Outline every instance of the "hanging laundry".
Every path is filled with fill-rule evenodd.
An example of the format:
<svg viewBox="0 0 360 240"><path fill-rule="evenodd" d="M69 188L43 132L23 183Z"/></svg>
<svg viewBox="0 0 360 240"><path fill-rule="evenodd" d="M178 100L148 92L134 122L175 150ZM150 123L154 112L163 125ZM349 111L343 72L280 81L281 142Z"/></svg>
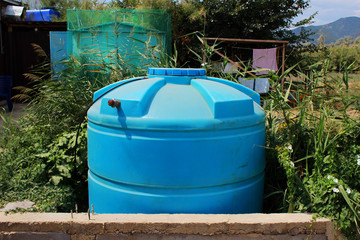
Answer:
<svg viewBox="0 0 360 240"><path fill-rule="evenodd" d="M276 57L277 57L277 48L270 48L266 49L253 49L253 68L256 69L264 68L269 69L275 71L279 70L278 69ZM266 70L262 71L256 73L258 74L266 74L269 72Z"/></svg>
<svg viewBox="0 0 360 240"><path fill-rule="evenodd" d="M238 80L240 84L246 87L255 91L256 92L261 94L268 93L269 91L270 84L269 83L268 78L264 78L248 79L239 77Z"/></svg>
<svg viewBox="0 0 360 240"><path fill-rule="evenodd" d="M223 67L222 73L237 73L239 69L239 67L230 62L229 62L224 66L226 67ZM234 62L239 64L241 63L238 62ZM224 65L223 63L222 65Z"/></svg>

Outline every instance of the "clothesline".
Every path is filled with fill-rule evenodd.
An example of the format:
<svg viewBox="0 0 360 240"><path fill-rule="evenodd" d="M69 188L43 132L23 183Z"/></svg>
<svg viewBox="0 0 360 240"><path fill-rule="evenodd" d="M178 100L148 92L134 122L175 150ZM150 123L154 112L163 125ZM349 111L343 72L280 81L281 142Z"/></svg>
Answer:
<svg viewBox="0 0 360 240"><path fill-rule="evenodd" d="M286 46L289 42L290 41L280 40L273 40L253 39L246 39L226 38L217 38L206 37L202 38L204 41L204 48L207 41L213 41L230 42L237 45L238 43L245 44L270 44L277 45L276 49L279 50L280 47L282 50L282 54L281 69L282 73L284 72L285 68L285 63L284 65L285 59L285 50ZM243 49L252 50L255 48L251 48L243 47ZM203 53L203 61L205 61L205 56Z"/></svg>
<svg viewBox="0 0 360 240"><path fill-rule="evenodd" d="M247 50L262 49L272 49L270 48L254 48L240 47L233 47L231 48L240 49ZM283 48L281 47L277 46L279 47L273 47L279 49Z"/></svg>

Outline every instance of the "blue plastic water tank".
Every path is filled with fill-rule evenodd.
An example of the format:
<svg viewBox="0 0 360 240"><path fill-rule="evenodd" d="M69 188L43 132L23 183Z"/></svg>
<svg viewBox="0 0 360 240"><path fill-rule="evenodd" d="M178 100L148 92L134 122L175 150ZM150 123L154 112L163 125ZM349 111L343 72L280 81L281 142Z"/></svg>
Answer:
<svg viewBox="0 0 360 240"><path fill-rule="evenodd" d="M88 111L89 206L93 206L95 213L247 213L261 212L263 195L265 156L265 113L259 104L261 99L257 93L241 85L222 79L206 77L204 69L168 69L150 68L148 77L142 80L127 80L115 83L97 91L94 95L95 100L105 93ZM108 106L109 100L119 100L121 105L117 107ZM110 89L120 84L124 84L114 90Z"/></svg>

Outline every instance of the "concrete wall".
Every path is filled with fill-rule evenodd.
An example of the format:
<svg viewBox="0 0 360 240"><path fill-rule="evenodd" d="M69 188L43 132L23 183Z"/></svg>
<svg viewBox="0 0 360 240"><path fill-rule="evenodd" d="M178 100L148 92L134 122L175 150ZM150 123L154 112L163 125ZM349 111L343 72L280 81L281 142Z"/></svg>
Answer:
<svg viewBox="0 0 360 240"><path fill-rule="evenodd" d="M159 240L171 240L175 239L188 240L197 240L218 239L222 240L265 239L291 240L310 239L317 240L334 239L334 225L329 219L318 219L314 221L311 214L250 214L228 215L204 215L182 214L158 214L154 215L136 214L90 214L90 221L87 213L74 214L64 213L42 213L8 214L0 213L0 240L15 240L19 239L36 240L50 239L59 240L111 240L115 239L134 240L140 239Z"/></svg>

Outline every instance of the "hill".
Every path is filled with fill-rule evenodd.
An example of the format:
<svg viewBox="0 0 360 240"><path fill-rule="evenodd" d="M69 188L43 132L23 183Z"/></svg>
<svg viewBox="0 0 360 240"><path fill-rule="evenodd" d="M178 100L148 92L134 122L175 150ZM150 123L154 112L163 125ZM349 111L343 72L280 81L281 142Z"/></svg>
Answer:
<svg viewBox="0 0 360 240"><path fill-rule="evenodd" d="M350 36L351 38L355 38L360 36L360 17L347 17L345 18L341 18L331 23L323 25L315 26L299 27L293 30L294 34L299 34L302 29L314 31L315 33L312 40L315 41L323 34L326 43L332 43L337 41L337 40L346 36Z"/></svg>

